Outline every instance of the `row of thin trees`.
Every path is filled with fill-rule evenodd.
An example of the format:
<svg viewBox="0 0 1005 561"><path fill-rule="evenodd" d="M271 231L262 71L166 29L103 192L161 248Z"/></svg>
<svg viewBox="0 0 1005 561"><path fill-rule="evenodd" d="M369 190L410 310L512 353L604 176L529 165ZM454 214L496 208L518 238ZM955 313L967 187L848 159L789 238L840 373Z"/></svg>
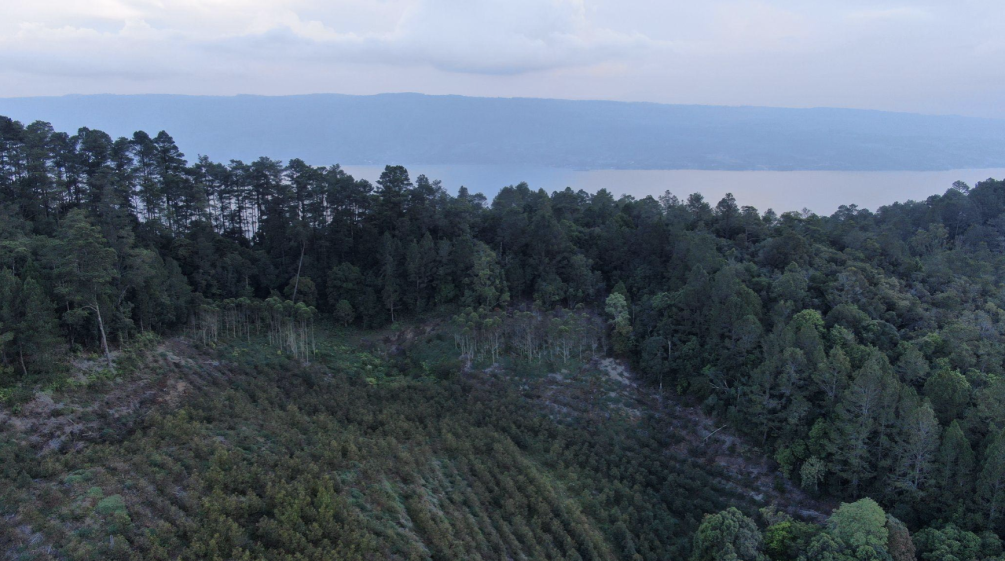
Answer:
<svg viewBox="0 0 1005 561"><path fill-rule="evenodd" d="M505 353L530 362L557 361L564 363L606 353L606 327L604 321L596 315L580 307L575 310L557 309L550 312L534 307L523 310L514 309L506 311L468 308L453 318L457 329L454 336L460 358L468 363L486 360L495 364Z"/></svg>
<svg viewBox="0 0 1005 561"><path fill-rule="evenodd" d="M318 314L317 309L302 302L296 303L273 296L264 300L249 298L228 299L217 302L207 302L198 307L191 321L190 330L192 336L205 344L214 343L221 338L237 339L242 338L250 342L252 335L260 336L265 333L269 344L282 350L307 363L316 352L315 320Z"/></svg>

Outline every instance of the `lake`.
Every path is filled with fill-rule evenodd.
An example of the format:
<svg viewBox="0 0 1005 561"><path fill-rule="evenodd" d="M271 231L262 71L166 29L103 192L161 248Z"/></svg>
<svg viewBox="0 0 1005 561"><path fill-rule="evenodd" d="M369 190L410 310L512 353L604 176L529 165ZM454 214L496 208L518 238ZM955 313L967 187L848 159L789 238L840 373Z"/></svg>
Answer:
<svg viewBox="0 0 1005 561"><path fill-rule="evenodd" d="M420 174L442 181L444 187L454 194L461 185L492 198L502 187L526 181L533 189L542 188L549 192L570 187L592 193L605 188L617 196L625 194L640 198L650 195L656 197L668 190L682 199L695 192L701 193L712 206L727 193L733 193L739 205L751 205L762 211L772 207L778 213L807 208L819 214L832 214L841 204L853 204L873 210L883 205L910 200L923 200L934 194L942 194L958 179L973 185L988 178L1005 179L1005 168L952 170L946 171L723 171L695 170L596 170L582 171L541 167L478 165L406 165L413 180ZM377 181L384 166L348 165L343 168L354 177Z"/></svg>

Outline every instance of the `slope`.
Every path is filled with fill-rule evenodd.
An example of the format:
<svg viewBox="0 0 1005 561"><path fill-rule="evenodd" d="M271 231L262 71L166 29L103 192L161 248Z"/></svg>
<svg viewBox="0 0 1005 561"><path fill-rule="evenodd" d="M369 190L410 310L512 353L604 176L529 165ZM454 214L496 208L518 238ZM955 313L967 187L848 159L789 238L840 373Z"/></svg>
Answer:
<svg viewBox="0 0 1005 561"><path fill-rule="evenodd" d="M119 376L76 371L67 381L40 393L16 411L4 410L1 421L4 490L0 495L0 550L6 558L69 559L294 559L599 559L684 558L701 515L734 503L749 511L770 502L818 519L821 506L775 480L764 459L725 430L710 435L710 423L696 411L664 400L662 409L624 374L612 375L617 363L590 359L556 368L505 361L487 369L458 367L449 329L434 322L379 334L348 331L322 334L315 365L304 366L261 342L224 342L212 349L181 338L136 345L118 357ZM414 366L433 357L448 366L431 373Z"/></svg>

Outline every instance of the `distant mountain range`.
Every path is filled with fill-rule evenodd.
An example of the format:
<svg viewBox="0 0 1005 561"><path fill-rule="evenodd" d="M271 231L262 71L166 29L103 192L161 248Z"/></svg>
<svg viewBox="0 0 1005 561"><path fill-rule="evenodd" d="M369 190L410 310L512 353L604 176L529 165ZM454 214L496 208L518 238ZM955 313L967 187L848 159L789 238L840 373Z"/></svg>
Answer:
<svg viewBox="0 0 1005 561"><path fill-rule="evenodd" d="M625 102L387 94L364 96L319 94L292 96L77 95L58 97L0 98L0 114L26 122L45 119L58 130L73 131L82 126L101 129L115 136L130 136L135 130L168 131L191 160L200 153L215 160L299 157L312 164L462 164L529 165L579 169L852 170L923 170L1005 167L1005 120L824 108L802 109L676 105Z"/></svg>

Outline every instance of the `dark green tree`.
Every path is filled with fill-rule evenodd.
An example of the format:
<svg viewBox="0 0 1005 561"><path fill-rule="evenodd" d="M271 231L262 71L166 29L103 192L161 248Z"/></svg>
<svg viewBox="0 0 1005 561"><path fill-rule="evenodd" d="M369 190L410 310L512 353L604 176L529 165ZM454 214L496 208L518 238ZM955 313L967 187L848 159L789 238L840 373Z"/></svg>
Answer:
<svg viewBox="0 0 1005 561"><path fill-rule="evenodd" d="M730 508L721 512L705 516L695 535L691 561L766 561L767 557L762 552L763 538L754 521L735 508Z"/></svg>
<svg viewBox="0 0 1005 561"><path fill-rule="evenodd" d="M69 303L83 310L94 314L100 335L100 341L109 369L114 369L108 344L104 312L110 309L113 296L113 282L117 277L115 268L116 252L110 248L98 229L91 224L83 211L74 209L65 217L58 232L58 242L50 256L55 275L59 280L55 291Z"/></svg>

